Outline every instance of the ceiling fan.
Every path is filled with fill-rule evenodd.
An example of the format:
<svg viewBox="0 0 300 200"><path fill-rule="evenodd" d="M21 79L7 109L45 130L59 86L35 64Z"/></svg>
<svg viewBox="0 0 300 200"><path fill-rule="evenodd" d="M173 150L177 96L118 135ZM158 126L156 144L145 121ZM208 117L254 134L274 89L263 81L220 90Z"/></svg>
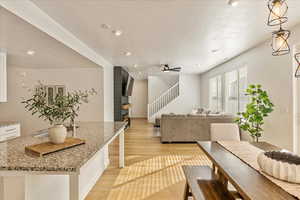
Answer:
<svg viewBox="0 0 300 200"><path fill-rule="evenodd" d="M173 68L168 65L169 64L164 64L162 65L161 66L161 71L164 72L180 72L181 71L181 67L173 67Z"/></svg>

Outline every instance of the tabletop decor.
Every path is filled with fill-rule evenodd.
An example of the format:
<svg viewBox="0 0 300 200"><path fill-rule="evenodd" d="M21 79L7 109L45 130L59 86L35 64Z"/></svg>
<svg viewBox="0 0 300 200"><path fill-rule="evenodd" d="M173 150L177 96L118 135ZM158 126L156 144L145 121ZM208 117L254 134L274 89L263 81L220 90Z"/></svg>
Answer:
<svg viewBox="0 0 300 200"><path fill-rule="evenodd" d="M271 101L266 91L262 89L262 85L250 85L246 91L245 95L249 97L251 101L246 107L246 111L244 112L239 112L235 122L238 123L239 127L243 130L248 132L255 142L258 142L259 138L262 137L263 131L264 118L268 116L273 111L274 105Z"/></svg>
<svg viewBox="0 0 300 200"><path fill-rule="evenodd" d="M291 153L287 152L275 151L269 151L271 152L266 152L260 153L257 160L259 166L262 171L271 176L278 179L286 181L292 183L296 183L300 184L300 157Z"/></svg>
<svg viewBox="0 0 300 200"><path fill-rule="evenodd" d="M300 184L291 183L286 181L284 181L269 175L261 170L261 169L258 163L258 158L260 154L265 152L268 151L274 151L273 149L277 149L276 151L281 151L282 149L268 143L264 142L254 143L250 143L246 141L218 141L218 145L219 144L228 151L234 155L245 163L250 166L278 186L289 193L290 194L300 199ZM297 174L299 177L299 170ZM266 148L263 148L267 146L270 146ZM266 150L269 149L271 150Z"/></svg>
<svg viewBox="0 0 300 200"><path fill-rule="evenodd" d="M32 95L29 99L22 101L23 104L25 104L25 109L31 112L32 115L38 114L38 117L44 120L49 122L52 127L48 130L50 141L55 144L59 144L64 143L67 135L67 130L64 125L65 122L69 120L74 121L75 117L77 117L80 109L80 105L83 103L88 103L88 99L90 95L95 95L96 91L93 89L85 91L76 91L70 92L63 94L58 93L53 100L52 104L48 104L47 97L46 86L39 82L39 84L34 91Z"/></svg>
<svg viewBox="0 0 300 200"><path fill-rule="evenodd" d="M84 144L85 144L85 140L83 140L78 138L74 138L70 137L72 138L67 138L64 143L56 144L54 144L50 142L46 142L25 147L25 151L27 154L36 156L40 157L53 153L57 153L55 152L61 151L77 146Z"/></svg>

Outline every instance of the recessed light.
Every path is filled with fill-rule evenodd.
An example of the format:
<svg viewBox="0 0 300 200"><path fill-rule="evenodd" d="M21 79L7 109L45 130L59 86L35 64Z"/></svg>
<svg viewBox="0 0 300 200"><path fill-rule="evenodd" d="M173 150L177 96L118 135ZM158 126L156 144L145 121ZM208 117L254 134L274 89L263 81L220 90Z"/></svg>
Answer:
<svg viewBox="0 0 300 200"><path fill-rule="evenodd" d="M107 24L103 24L102 23L101 28L106 29L110 29L111 27L111 26Z"/></svg>
<svg viewBox="0 0 300 200"><path fill-rule="evenodd" d="M228 3L229 5L234 7L238 5L239 4L239 0L228 0Z"/></svg>
<svg viewBox="0 0 300 200"><path fill-rule="evenodd" d="M112 33L116 36L121 36L123 32L120 30L113 30Z"/></svg>
<svg viewBox="0 0 300 200"><path fill-rule="evenodd" d="M125 54L123 55L127 56L131 56L132 54L132 53L128 51L123 53Z"/></svg>
<svg viewBox="0 0 300 200"><path fill-rule="evenodd" d="M32 56L33 55L35 54L35 51L31 50L29 50L28 49L27 54Z"/></svg>
<svg viewBox="0 0 300 200"><path fill-rule="evenodd" d="M215 53L219 51L219 49L214 49L210 52Z"/></svg>

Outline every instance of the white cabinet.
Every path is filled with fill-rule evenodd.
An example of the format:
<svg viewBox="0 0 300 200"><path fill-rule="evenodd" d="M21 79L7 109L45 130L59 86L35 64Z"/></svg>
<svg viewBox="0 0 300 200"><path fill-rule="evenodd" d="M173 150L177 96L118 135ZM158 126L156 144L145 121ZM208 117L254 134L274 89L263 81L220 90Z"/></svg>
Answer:
<svg viewBox="0 0 300 200"><path fill-rule="evenodd" d="M4 141L15 138L20 136L20 124L15 124L13 125L12 125L0 127L0 142L3 141Z"/></svg>
<svg viewBox="0 0 300 200"><path fill-rule="evenodd" d="M0 103L3 102L7 102L7 58L6 60L7 54L3 52L0 52Z"/></svg>

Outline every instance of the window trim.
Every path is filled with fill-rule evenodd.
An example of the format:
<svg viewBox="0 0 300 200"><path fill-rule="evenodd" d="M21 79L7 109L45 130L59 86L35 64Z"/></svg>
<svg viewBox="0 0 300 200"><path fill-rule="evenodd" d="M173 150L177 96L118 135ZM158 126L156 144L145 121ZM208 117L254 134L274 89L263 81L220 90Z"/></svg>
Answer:
<svg viewBox="0 0 300 200"><path fill-rule="evenodd" d="M208 95L209 100L208 105L209 109L211 109L211 99L210 92L211 88L210 83L211 83L211 79L217 79L217 81L219 76L220 77L221 85L221 106L220 110L218 104L217 107L217 111L220 112L225 112L226 106L226 74L232 72L236 71L237 73L237 108L238 112L241 112L241 89L240 87L241 69L245 68L246 70L246 85L248 85L248 68L247 64L242 64L237 67L228 71L222 72L224 73L217 74L209 78L209 90ZM218 81L217 82L217 94L219 94L219 92Z"/></svg>

